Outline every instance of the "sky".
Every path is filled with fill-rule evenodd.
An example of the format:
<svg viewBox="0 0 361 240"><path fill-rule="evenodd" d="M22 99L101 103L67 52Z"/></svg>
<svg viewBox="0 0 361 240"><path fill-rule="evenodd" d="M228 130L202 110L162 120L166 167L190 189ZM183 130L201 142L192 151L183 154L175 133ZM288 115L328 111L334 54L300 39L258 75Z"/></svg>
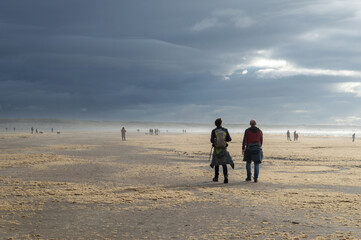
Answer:
<svg viewBox="0 0 361 240"><path fill-rule="evenodd" d="M51 0L1 0L0 5L0 118L43 118L126 121L198 122L203 123L212 122L220 116L225 123L248 123L250 119L256 119L259 124L334 124L361 125L361 44L361 2L357 0L306 0L302 1L284 0L150 0Z"/></svg>

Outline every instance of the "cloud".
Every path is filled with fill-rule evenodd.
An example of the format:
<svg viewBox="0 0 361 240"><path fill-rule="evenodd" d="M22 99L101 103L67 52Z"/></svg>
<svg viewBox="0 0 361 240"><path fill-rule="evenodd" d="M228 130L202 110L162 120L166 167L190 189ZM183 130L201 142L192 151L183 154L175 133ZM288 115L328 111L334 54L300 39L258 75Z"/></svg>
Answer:
<svg viewBox="0 0 361 240"><path fill-rule="evenodd" d="M347 17L347 18L355 16L359 12L360 4L359 0L349 0L345 1L339 0L330 0L326 1L322 0L313 0L311 1L299 2L295 2L291 3L290 7L283 11L282 10L282 14L286 16L288 15L297 16L297 15L302 16L306 15L313 16L318 16L322 15L324 16L328 16L328 18L334 18L338 19Z"/></svg>
<svg viewBox="0 0 361 240"><path fill-rule="evenodd" d="M358 38L361 36L361 32L358 30L354 29L350 29L330 28L321 28L302 33L296 37L300 39L301 40L307 42L315 42L320 40L321 44L328 40L336 39L340 39L341 37L352 38Z"/></svg>
<svg viewBox="0 0 361 240"><path fill-rule="evenodd" d="M353 78L357 77L361 77L361 71L343 70L326 69L318 68L308 68L296 65L291 63L286 60L282 59L275 59L269 58L255 57L247 63L239 65L240 68L252 68L256 70L256 73L259 78L282 78L301 75L306 76L323 76L344 77Z"/></svg>
<svg viewBox="0 0 361 240"><path fill-rule="evenodd" d="M303 113L309 113L312 111L304 110L295 110L291 112L302 114Z"/></svg>
<svg viewBox="0 0 361 240"><path fill-rule="evenodd" d="M361 71L342 69L312 68L303 67L284 59L280 59L272 58L272 55L277 53L273 50L258 50L258 51L249 53L247 57L235 59L233 61L228 67L228 70L225 70L225 73L230 79L233 74L246 74L250 71L254 72L257 78L272 78L274 79L291 77L298 76L308 76L317 77L328 76L335 77L352 78L356 78L361 77Z"/></svg>
<svg viewBox="0 0 361 240"><path fill-rule="evenodd" d="M348 116L350 117L342 118L336 118L335 121L336 123L341 124L346 124L350 125L355 124L361 124L361 118L357 116Z"/></svg>
<svg viewBox="0 0 361 240"><path fill-rule="evenodd" d="M194 25L191 29L193 31L198 32L196 31L201 31L212 28L220 26L222 26L222 25L218 20L217 18L206 18L202 20Z"/></svg>
<svg viewBox="0 0 361 240"><path fill-rule="evenodd" d="M359 1L316 0L308 1L249 1L230 1L208 0L206 4L189 0L179 1L153 1L111 0L106 4L93 0L45 2L26 0L20 10L17 1L0 1L0 52L0 91L1 115L5 117L73 117L163 121L210 121L221 114L228 121L246 121L251 115L264 122L313 123L318 121L323 123L346 116L357 116L361 114L354 106L355 102L359 104L361 92L358 82L361 76L360 29L361 14ZM336 86L333 82L342 83Z"/></svg>
<svg viewBox="0 0 361 240"><path fill-rule="evenodd" d="M361 82L342 82L344 83L340 83L334 84L333 89L336 92L350 93L354 94L358 97L361 97Z"/></svg>
<svg viewBox="0 0 361 240"><path fill-rule="evenodd" d="M304 68L291 65L290 65L286 67L274 68L269 68L261 69L257 71L259 77L265 78L266 77L276 78L279 77L287 77L299 75L310 76L323 76L344 77L361 77L361 71L340 70L309 68Z"/></svg>
<svg viewBox="0 0 361 240"><path fill-rule="evenodd" d="M255 21L244 13L245 12L241 10L231 9L222 9L224 10L220 10L213 12L211 17L208 17L203 19L191 27L191 31L196 32L198 32L214 28L220 28L229 27L239 29L247 28L251 26L255 23Z"/></svg>

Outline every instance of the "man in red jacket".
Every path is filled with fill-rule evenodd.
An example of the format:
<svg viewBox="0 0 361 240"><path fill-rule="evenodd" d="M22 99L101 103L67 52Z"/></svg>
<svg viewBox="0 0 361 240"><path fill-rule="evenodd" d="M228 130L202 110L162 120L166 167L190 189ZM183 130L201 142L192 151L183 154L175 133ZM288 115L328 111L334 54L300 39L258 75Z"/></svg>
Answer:
<svg viewBox="0 0 361 240"><path fill-rule="evenodd" d="M258 128L256 126L256 121L251 119L250 123L251 127L245 130L242 146L242 153L244 156L243 162L244 161L248 162L247 163L246 165L247 175L246 181L250 181L252 175L251 170L251 166L252 160L254 163L254 182L258 182L259 168L259 164L262 162L263 156L262 146L263 142L263 135L262 131Z"/></svg>

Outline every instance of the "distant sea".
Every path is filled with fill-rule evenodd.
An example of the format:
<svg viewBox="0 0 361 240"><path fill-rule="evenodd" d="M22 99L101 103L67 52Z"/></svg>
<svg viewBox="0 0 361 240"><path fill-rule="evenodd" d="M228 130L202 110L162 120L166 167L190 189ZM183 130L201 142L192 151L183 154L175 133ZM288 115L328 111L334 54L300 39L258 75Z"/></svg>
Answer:
<svg viewBox="0 0 361 240"><path fill-rule="evenodd" d="M133 132L148 133L150 129L159 129L161 133L171 133L175 134L182 133L184 129L187 133L209 133L214 127L213 122L209 124L201 123L183 123L179 122L175 123L171 122L133 122L111 121L70 120L48 119L0 119L0 133L6 132L14 132L30 132L32 127L43 132L51 132L51 128L53 128L54 132L72 132L76 131L85 132L91 131L112 132L119 132L123 126L129 132ZM285 134L288 129L291 133L291 137L294 131L296 131L302 136L351 136L355 132L357 137L359 132L361 134L361 126L339 125L264 125L260 124L259 126L265 134ZM232 133L243 133L245 129L250 126L246 124L225 124L225 127Z"/></svg>

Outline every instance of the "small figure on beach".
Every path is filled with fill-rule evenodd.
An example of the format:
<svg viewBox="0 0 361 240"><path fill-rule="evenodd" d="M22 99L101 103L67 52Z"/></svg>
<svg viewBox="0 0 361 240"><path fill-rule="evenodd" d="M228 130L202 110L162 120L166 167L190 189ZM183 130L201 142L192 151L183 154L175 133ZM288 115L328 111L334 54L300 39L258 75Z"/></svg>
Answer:
<svg viewBox="0 0 361 240"><path fill-rule="evenodd" d="M6 127L5 129L7 133L8 129L8 128Z"/></svg>
<svg viewBox="0 0 361 240"><path fill-rule="evenodd" d="M352 142L356 141L355 140L355 133L353 133L352 138Z"/></svg>
<svg viewBox="0 0 361 240"><path fill-rule="evenodd" d="M38 133L38 129L36 129L35 133L37 134Z"/></svg>
<svg viewBox="0 0 361 240"><path fill-rule="evenodd" d="M250 124L250 128L246 129L244 134L242 146L242 153L244 156L243 161L246 161L246 166L247 176L246 181L251 181L252 174L251 170L251 166L252 160L254 163L254 182L258 182L259 170L259 166L262 162L263 156L262 146L263 142L263 134L261 130L257 127L256 126L256 121L251 119Z"/></svg>
<svg viewBox="0 0 361 240"><path fill-rule="evenodd" d="M16 129L16 128L14 127L13 129L15 133Z"/></svg>
<svg viewBox="0 0 361 240"><path fill-rule="evenodd" d="M31 134L33 134L34 130L33 126L32 128L31 126Z"/></svg>
<svg viewBox="0 0 361 240"><path fill-rule="evenodd" d="M125 133L126 135L126 131L124 127L121 129L122 141L125 141L126 140Z"/></svg>
<svg viewBox="0 0 361 240"><path fill-rule="evenodd" d="M51 128L51 132L53 133L53 128Z"/></svg>
<svg viewBox="0 0 361 240"><path fill-rule="evenodd" d="M211 134L211 138L210 140L214 149L210 166L215 168L215 175L213 179L214 182L218 182L219 170L219 165L222 165L224 178L224 183L228 183L228 173L227 164L230 164L232 168L234 168L234 164L232 159L228 151L227 150L228 142L232 141L231 137L227 129L222 127L222 122L221 118L219 118L215 120L215 122L216 128L212 130Z"/></svg>
<svg viewBox="0 0 361 240"><path fill-rule="evenodd" d="M290 136L290 132L291 131L287 130L287 139L288 141L292 141Z"/></svg>
<svg viewBox="0 0 361 240"><path fill-rule="evenodd" d="M297 141L298 139L298 135L296 131L296 129L293 134L294 136L294 141Z"/></svg>

